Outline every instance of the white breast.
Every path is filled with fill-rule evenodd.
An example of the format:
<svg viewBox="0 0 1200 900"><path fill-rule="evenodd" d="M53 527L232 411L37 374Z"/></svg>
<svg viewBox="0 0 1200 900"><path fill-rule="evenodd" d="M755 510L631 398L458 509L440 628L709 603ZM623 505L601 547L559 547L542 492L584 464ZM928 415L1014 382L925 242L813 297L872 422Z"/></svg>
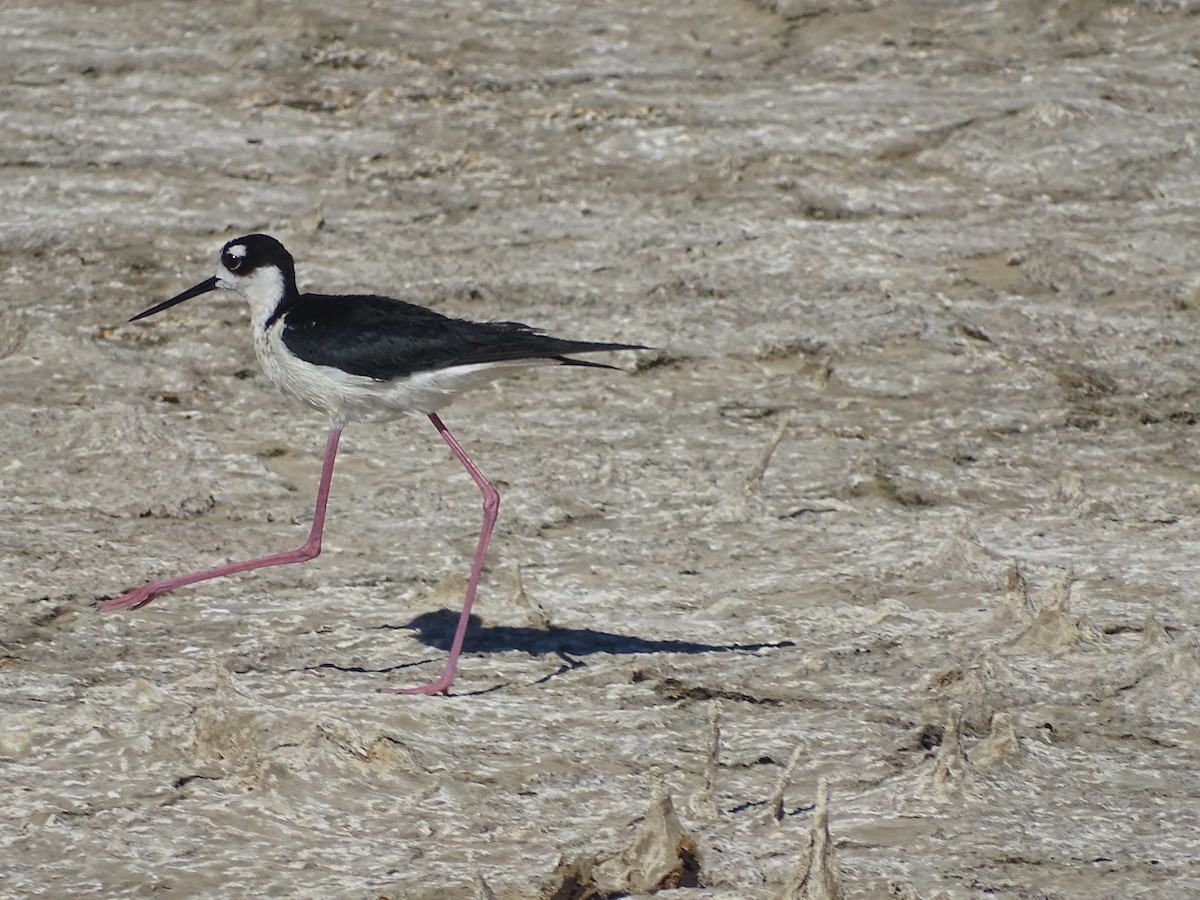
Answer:
<svg viewBox="0 0 1200 900"><path fill-rule="evenodd" d="M284 393L324 412L341 424L356 421L385 421L410 413L428 414L443 408L463 392L482 386L507 372L534 365L552 364L552 360L521 360L473 364L415 373L409 376L385 381L349 374L333 367L313 365L288 353L281 340L283 324L281 319L265 330L255 322L254 347L264 374Z"/></svg>

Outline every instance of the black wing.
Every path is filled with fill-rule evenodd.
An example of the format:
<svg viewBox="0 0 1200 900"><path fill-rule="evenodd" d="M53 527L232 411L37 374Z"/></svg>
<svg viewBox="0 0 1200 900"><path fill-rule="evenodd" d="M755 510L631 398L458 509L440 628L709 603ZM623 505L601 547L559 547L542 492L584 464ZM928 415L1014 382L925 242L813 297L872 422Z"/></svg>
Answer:
<svg viewBox="0 0 1200 900"><path fill-rule="evenodd" d="M551 359L562 363L597 366L602 364L567 359L564 354L645 348L627 344L573 341L552 337L528 326L510 322L476 322L450 317L404 301L376 296L335 296L304 294L285 312L281 339L289 352L314 365L332 366L354 375L384 380L399 378L418 372L469 364L528 359Z"/></svg>

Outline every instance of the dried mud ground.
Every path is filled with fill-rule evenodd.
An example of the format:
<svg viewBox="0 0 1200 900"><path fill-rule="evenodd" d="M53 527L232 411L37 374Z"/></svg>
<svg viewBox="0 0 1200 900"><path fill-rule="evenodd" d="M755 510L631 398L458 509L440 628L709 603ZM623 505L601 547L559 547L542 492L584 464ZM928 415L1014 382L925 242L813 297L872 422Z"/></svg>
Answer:
<svg viewBox="0 0 1200 900"><path fill-rule="evenodd" d="M0 511L0 897L567 898L674 889L680 898L800 897L797 867L809 841L818 781L828 780L831 844L845 897L1191 897L1200 895L1200 575L1200 479L1197 240L1200 17L1195 3L700 3L9 3L0 19ZM92 603L153 578L299 545L309 523L326 422L277 393L259 372L240 300L205 297L133 326L126 318L209 275L225 239L259 229L278 235L296 255L302 287L392 293L458 316L524 320L564 336L648 343L658 350L615 357L622 371L531 371L460 400L443 417L501 489L505 500L459 678L449 698L385 696L375 689L429 681L440 669L479 525L479 495L422 418L346 430L323 555L315 562L196 585L131 614L98 614ZM696 851L674 874L651 859L655 838Z"/></svg>

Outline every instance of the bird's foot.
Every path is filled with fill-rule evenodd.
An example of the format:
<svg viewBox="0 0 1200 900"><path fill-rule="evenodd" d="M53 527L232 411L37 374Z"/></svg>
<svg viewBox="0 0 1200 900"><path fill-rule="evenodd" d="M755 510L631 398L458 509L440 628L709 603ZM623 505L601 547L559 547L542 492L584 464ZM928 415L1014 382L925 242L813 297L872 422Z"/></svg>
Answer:
<svg viewBox="0 0 1200 900"><path fill-rule="evenodd" d="M171 590L172 586L169 582L158 581L145 584L118 597L104 600L97 603L96 608L101 611L113 611L136 610L146 605Z"/></svg>

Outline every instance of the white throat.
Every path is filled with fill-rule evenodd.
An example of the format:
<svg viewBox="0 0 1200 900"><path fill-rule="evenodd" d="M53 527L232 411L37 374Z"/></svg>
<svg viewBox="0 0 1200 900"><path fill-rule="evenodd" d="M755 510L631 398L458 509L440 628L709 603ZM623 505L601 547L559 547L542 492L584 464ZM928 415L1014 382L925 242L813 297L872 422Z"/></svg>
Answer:
<svg viewBox="0 0 1200 900"><path fill-rule="evenodd" d="M221 288L235 291L246 299L250 307L252 320L255 331L261 331L284 297L284 281L282 273L277 266L262 266L246 276L237 275L220 266L217 272L218 283Z"/></svg>

